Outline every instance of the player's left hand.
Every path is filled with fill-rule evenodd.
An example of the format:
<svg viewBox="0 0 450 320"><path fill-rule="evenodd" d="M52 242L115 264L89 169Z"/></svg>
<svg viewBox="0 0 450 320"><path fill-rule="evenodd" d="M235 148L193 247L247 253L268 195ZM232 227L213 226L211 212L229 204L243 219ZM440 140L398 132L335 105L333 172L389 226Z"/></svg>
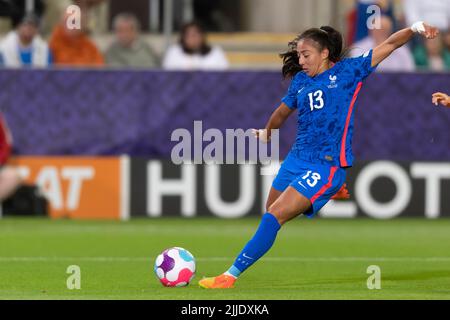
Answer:
<svg viewBox="0 0 450 320"><path fill-rule="evenodd" d="M267 143L270 139L270 138L266 129L252 129L252 132L254 136L258 139L259 138L263 143Z"/></svg>
<svg viewBox="0 0 450 320"><path fill-rule="evenodd" d="M441 92L437 92L432 95L432 103L436 105L436 107L439 103L443 105L444 106L450 107L450 97L446 94Z"/></svg>
<svg viewBox="0 0 450 320"><path fill-rule="evenodd" d="M439 33L439 29L426 23L423 23L423 24L425 31L419 32L422 35L426 38L428 39L432 39L436 38Z"/></svg>

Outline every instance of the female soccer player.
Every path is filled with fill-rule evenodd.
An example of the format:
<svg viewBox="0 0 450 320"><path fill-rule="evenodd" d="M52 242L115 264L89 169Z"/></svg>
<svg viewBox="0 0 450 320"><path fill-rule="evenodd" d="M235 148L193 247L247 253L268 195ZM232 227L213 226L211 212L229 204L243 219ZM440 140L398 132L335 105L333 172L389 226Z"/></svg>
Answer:
<svg viewBox="0 0 450 320"><path fill-rule="evenodd" d="M438 105L438 103L442 104L443 106L450 107L450 96L447 95L447 94L439 92L437 92L432 95L432 102L436 105Z"/></svg>
<svg viewBox="0 0 450 320"><path fill-rule="evenodd" d="M271 247L281 226L285 223L301 214L311 217L321 209L343 186L346 175L345 168L352 167L353 159L351 147L353 128L353 113L356 100L364 79L372 73L378 64L390 55L393 51L406 43L417 33L429 39L433 38L439 33L436 28L419 21L410 27L392 34L384 43L356 58L342 58L344 53L342 35L336 30L328 26L306 30L290 43L288 52L283 54L283 76L292 78L290 86L280 105L272 114L265 128L257 131L261 139L268 140L272 129L278 129L293 112L298 108L298 129L296 141L284 161L272 185L268 198L265 213L255 234L242 250L231 267L224 273L216 277L202 279L198 284L204 288L232 288L238 276L265 254Z"/></svg>

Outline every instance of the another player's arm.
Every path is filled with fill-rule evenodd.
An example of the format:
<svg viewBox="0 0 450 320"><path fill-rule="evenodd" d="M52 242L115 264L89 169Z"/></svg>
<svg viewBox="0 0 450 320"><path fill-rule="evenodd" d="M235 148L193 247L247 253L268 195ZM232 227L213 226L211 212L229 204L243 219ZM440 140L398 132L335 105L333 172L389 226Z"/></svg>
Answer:
<svg viewBox="0 0 450 320"><path fill-rule="evenodd" d="M278 129L282 126L285 121L294 111L294 109L289 108L285 103L281 103L277 109L273 112L266 125L264 129L256 130L254 131L255 135L264 141L269 141L270 139L272 129Z"/></svg>
<svg viewBox="0 0 450 320"><path fill-rule="evenodd" d="M406 28L399 31L393 34L387 39L382 43L373 49L371 66L374 67L385 59L394 51L398 48L402 46L412 39L415 33L419 33L428 39L432 39L436 37L439 32L438 29L425 23L421 22L417 22L410 28Z"/></svg>
<svg viewBox="0 0 450 320"><path fill-rule="evenodd" d="M432 95L432 103L435 103L433 104L438 105L438 103L442 104L443 106L450 107L450 96L449 96L446 94L441 92L437 92Z"/></svg>

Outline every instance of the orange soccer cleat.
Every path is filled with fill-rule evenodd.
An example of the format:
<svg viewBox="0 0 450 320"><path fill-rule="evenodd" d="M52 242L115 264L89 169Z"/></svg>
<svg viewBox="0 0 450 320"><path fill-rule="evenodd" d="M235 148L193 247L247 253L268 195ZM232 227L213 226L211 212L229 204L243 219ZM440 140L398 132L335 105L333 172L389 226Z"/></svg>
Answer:
<svg viewBox="0 0 450 320"><path fill-rule="evenodd" d="M349 191L348 191L346 183L344 183L337 193L331 197L332 198L330 199L339 200L349 199L350 197Z"/></svg>
<svg viewBox="0 0 450 320"><path fill-rule="evenodd" d="M199 281L199 286L206 289L222 289L233 288L236 281L236 278L233 277L228 275L223 274L215 277L203 278L203 279Z"/></svg>

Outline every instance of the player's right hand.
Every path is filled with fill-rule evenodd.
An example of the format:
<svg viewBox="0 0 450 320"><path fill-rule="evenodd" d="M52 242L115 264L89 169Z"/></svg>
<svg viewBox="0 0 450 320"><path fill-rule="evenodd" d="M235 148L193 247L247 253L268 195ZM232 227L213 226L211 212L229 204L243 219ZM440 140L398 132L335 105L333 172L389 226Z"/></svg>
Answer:
<svg viewBox="0 0 450 320"><path fill-rule="evenodd" d="M261 140L262 142L267 143L270 139L270 137L268 137L268 133L266 129L252 129L252 132L253 134L256 138Z"/></svg>
<svg viewBox="0 0 450 320"><path fill-rule="evenodd" d="M432 103L436 105L436 107L439 103L443 105L444 106L450 107L450 97L446 94L441 92L437 92L432 95Z"/></svg>

